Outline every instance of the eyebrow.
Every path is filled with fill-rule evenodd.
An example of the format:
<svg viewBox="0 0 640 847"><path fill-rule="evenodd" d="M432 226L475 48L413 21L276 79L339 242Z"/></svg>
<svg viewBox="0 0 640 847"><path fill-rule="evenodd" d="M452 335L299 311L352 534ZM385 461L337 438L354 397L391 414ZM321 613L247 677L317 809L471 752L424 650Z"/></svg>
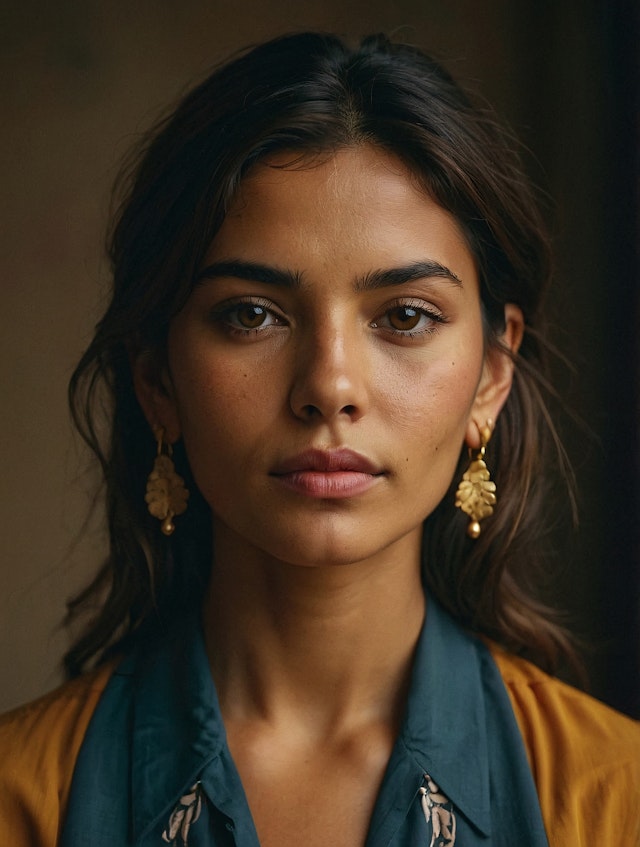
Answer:
<svg viewBox="0 0 640 847"><path fill-rule="evenodd" d="M441 278L453 283L458 286L462 286L462 280L451 270L441 263L434 260L425 260L399 267L372 271L357 281L355 290L362 291L373 290L384 287L397 285L422 279Z"/></svg>
<svg viewBox="0 0 640 847"><path fill-rule="evenodd" d="M302 277L300 273L288 271L275 267L247 261L231 260L211 264L202 270L195 279L196 285L206 279L213 279L225 277L235 278L273 285L278 285L288 288L296 288L300 286Z"/></svg>
<svg viewBox="0 0 640 847"><path fill-rule="evenodd" d="M292 272L275 267L249 261L232 260L214 263L204 268L196 277L195 285L207 280L225 277L230 277L294 289L299 287L303 278L301 272ZM424 260L398 267L372 271L357 279L354 286L356 291L368 291L390 286L394 286L421 279L441 278L461 287L463 281L451 270L436 260Z"/></svg>

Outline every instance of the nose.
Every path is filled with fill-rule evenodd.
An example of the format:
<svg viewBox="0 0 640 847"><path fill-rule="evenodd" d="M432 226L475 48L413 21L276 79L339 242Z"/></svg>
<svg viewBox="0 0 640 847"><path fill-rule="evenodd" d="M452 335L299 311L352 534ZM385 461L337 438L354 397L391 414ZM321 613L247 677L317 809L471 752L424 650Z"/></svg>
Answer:
<svg viewBox="0 0 640 847"><path fill-rule="evenodd" d="M290 405L293 412L299 419L306 421L330 420L344 416L355 422L365 413L368 405L368 364L365 345L357 341L358 329L343 328L306 334L296 346L296 357L293 382L290 394Z"/></svg>

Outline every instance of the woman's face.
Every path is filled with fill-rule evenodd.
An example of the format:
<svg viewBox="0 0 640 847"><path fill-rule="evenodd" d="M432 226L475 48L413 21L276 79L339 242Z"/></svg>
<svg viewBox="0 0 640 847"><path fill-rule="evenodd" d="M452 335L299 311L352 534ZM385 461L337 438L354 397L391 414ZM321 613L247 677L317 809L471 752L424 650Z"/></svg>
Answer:
<svg viewBox="0 0 640 847"><path fill-rule="evenodd" d="M182 435L196 482L213 512L215 538L221 543L300 565L342 564L385 555L419 556L421 525L449 489L463 443L477 438L475 424L496 416L509 388L510 363L489 367L485 361L478 279L474 259L454 218L429 198L398 159L372 146L343 150L328 158L285 167L292 157L282 155L254 167L244 182L207 256L201 280L170 328L165 386L144 409L152 422L163 424L172 440Z"/></svg>

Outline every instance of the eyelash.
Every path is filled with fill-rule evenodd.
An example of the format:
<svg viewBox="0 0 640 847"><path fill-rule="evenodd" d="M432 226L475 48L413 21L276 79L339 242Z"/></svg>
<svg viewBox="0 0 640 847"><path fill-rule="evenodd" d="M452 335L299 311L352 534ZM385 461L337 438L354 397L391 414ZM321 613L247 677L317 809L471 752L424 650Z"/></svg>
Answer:
<svg viewBox="0 0 640 847"><path fill-rule="evenodd" d="M274 326L281 326L286 324L284 318L274 311L271 301L253 297L247 297L224 302L214 309L212 316L215 322L219 323L228 334L243 337L254 335L264 331ZM265 328L262 324L253 328L232 325L232 317L242 306L251 306L263 309L266 314L276 319L276 323L268 324Z"/></svg>
<svg viewBox="0 0 640 847"><path fill-rule="evenodd" d="M448 321L443 314L432 307L428 309L421 300L409 300L399 300L387 305L381 315L388 316L395 311L405 309L413 310L431 321L430 326L419 329L405 330L400 330L391 326L384 327L384 330L400 338L413 338L437 332L440 326ZM376 318L371 325L378 328L380 318Z"/></svg>
<svg viewBox="0 0 640 847"><path fill-rule="evenodd" d="M286 320L273 309L273 305L270 301L253 297L247 297L224 302L215 308L212 313L213 320L222 325L224 329L228 334L246 338L263 332L273 327L286 325ZM437 332L440 325L447 322L445 316L433 308L426 308L422 300L398 300L388 304L379 317L374 319L369 326L376 328L382 328L386 332L399 338L413 338ZM415 310L422 317L427 318L432 323L428 326L420 329L401 330L390 326L380 327L380 320L401 309ZM234 326L232 322L233 315L243 306L253 306L264 310L266 314L272 317L276 321L267 325L261 324L255 327Z"/></svg>

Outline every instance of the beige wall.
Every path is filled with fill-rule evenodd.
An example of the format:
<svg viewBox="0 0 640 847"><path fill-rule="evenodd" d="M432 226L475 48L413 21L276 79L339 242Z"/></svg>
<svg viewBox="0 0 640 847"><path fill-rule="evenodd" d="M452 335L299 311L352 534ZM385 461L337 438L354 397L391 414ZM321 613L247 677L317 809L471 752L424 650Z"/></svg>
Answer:
<svg viewBox="0 0 640 847"><path fill-rule="evenodd" d="M456 75L480 80L487 95L517 123L535 121L522 87L522 44L530 22L508 0L492 3L419 1L271 0L265 3L242 0L147 0L108 2L5 2L1 9L0 70L2 201L0 208L0 504L0 585L0 710L35 696L58 681L58 662L67 637L55 628L63 616L65 600L94 570L104 541L97 525L77 541L90 501L92 486L82 453L73 440L66 410L66 382L98 316L106 274L101 254L111 186L119 161L138 133L151 123L159 110L221 57L244 44L291 29L322 28L356 35L379 29L395 32L443 55Z"/></svg>

